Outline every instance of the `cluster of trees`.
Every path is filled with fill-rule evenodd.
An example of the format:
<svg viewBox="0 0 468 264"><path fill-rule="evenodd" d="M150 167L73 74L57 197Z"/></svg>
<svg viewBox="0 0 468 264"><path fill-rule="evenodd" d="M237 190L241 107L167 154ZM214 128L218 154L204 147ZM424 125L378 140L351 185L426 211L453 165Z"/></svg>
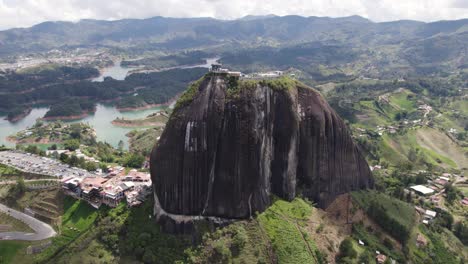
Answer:
<svg viewBox="0 0 468 264"><path fill-rule="evenodd" d="M69 99L67 100L60 101L50 106L50 110L46 113L45 117L50 117L71 116L79 116L85 113L94 112L95 110L95 103L93 100L77 99Z"/></svg>
<svg viewBox="0 0 468 264"><path fill-rule="evenodd" d="M252 49L225 53L222 58L221 62L235 68L250 71L254 71L265 70L265 68L274 69L287 69L291 67L298 68L316 77L321 80L324 79L329 80L328 76L324 75L320 70L315 67L309 66L321 64L326 65L337 65L354 61L358 56L358 52L343 45L327 45L319 43L306 43L304 44L282 48L263 47ZM338 73L337 77L341 78L344 76Z"/></svg>
<svg viewBox="0 0 468 264"><path fill-rule="evenodd" d="M46 152L35 145L28 145L24 146L24 145L17 144L16 147L16 149L22 150L28 153L35 154L41 156L46 156Z"/></svg>
<svg viewBox="0 0 468 264"><path fill-rule="evenodd" d="M121 61L121 66L129 67L134 66L142 66L140 65L148 66L154 68L166 68L178 66L183 65L191 65L204 63L204 58L210 57L212 55L202 51L192 51L192 52L162 56L145 58L137 60L125 61Z"/></svg>
<svg viewBox="0 0 468 264"><path fill-rule="evenodd" d="M66 155L68 154L61 153L58 159L64 163L68 164L73 167L77 167L85 169L89 171L95 171L98 167L98 165L94 162L90 162L86 161L83 157L79 158L75 155L70 155L72 156Z"/></svg>
<svg viewBox="0 0 468 264"><path fill-rule="evenodd" d="M42 86L50 83L67 81L88 79L99 75L99 71L93 67L72 67L51 65L53 66L40 68L39 69L27 72L8 72L8 74L2 75L0 77L0 92L19 92Z"/></svg>
<svg viewBox="0 0 468 264"><path fill-rule="evenodd" d="M456 201L458 196L460 192L458 189L451 184L449 184L445 186L445 192L447 196L446 196L447 198L446 199L449 204L453 204L454 201Z"/></svg>
<svg viewBox="0 0 468 264"><path fill-rule="evenodd" d="M372 201L367 209L367 214L373 219L385 230L395 238L399 240L400 242L405 243L409 238L410 234L410 230L402 224L397 221L391 217L386 213L386 209L378 203L374 201Z"/></svg>
<svg viewBox="0 0 468 264"><path fill-rule="evenodd" d="M157 104L166 103L180 93L186 90L188 84L192 81L198 79L206 73L206 69L202 68L194 68L192 69L177 69L160 72L156 72L147 74L132 74L125 79L125 83L133 84L132 87L143 87L145 88L139 89L136 96L124 96L117 104L117 106L122 108L127 107L136 107L151 104Z"/></svg>
<svg viewBox="0 0 468 264"><path fill-rule="evenodd" d="M145 160L145 158L143 155L135 153L128 153L122 158L122 162L123 166L127 167L136 168L141 168Z"/></svg>
<svg viewBox="0 0 468 264"><path fill-rule="evenodd" d="M460 240L464 245L468 245L468 222L464 221L466 222L457 222L454 226L454 233Z"/></svg>
<svg viewBox="0 0 468 264"><path fill-rule="evenodd" d="M352 239L348 237L342 241L339 247L339 252L336 257L337 263L354 263L353 258L354 260L357 256L358 252L354 249Z"/></svg>
<svg viewBox="0 0 468 264"><path fill-rule="evenodd" d="M49 80L47 85L39 86L20 82L15 85L27 87L23 90L35 89L24 93L6 93L0 97L0 108L6 111L17 108L22 109L36 102L43 102L53 105L47 116L63 116L81 114L85 111L94 110L94 102L113 99L121 101L117 103L119 107L136 107L148 104L156 104L165 103L186 89L189 82L199 78L206 73L206 69L200 68L192 69L177 69L161 72L131 74L124 80L115 80L111 78L107 78L102 82L92 82L87 80L83 80L71 82L65 82L58 79ZM69 100L63 101L64 98L80 98L86 100ZM134 88L138 86L138 91Z"/></svg>

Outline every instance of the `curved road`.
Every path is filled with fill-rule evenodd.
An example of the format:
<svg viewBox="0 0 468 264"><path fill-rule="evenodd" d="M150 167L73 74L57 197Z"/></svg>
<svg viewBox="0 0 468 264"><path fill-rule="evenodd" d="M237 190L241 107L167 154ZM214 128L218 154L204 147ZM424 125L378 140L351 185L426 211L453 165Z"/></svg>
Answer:
<svg viewBox="0 0 468 264"><path fill-rule="evenodd" d="M0 211L6 213L6 214L23 222L29 226L29 227L35 231L35 233L15 232L0 232L0 240L17 240L32 241L43 240L52 237L56 235L56 233L51 226L32 217L19 211L9 208L2 204L0 204Z"/></svg>

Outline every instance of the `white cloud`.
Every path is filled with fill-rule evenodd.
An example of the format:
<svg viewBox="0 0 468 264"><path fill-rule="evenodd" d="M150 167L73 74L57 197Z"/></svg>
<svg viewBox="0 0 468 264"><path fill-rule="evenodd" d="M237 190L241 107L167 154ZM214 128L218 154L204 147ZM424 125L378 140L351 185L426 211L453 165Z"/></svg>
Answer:
<svg viewBox="0 0 468 264"><path fill-rule="evenodd" d="M15 27L27 27L45 21L51 21L62 20L75 21L86 18L103 19L109 20L127 18L144 18L154 16L183 17L212 17L224 19L232 19L244 16L249 14L256 15L274 14L281 15L295 14L305 16L327 16L334 17L354 15L359 15L378 22L402 19L429 21L459 19L468 17L468 0L291 0L287 1L279 0L260 1L255 0L118 0L0 0L0 29Z"/></svg>

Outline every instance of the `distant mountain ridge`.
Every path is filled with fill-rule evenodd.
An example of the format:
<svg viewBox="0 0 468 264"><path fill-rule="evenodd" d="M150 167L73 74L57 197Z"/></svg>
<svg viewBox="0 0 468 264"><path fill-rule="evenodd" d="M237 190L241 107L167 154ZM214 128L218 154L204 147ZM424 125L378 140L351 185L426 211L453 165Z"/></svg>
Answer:
<svg viewBox="0 0 468 264"><path fill-rule="evenodd" d="M210 18L181 18L155 17L144 19L127 19L112 21L94 20L88 19L77 22L44 22L29 28L19 28L0 31L0 57L13 53L42 51L57 48L80 46L99 46L120 48L135 47L172 50L189 49L230 44L253 46L282 46L317 41L321 42L328 41L358 45L386 44L398 41L414 41L434 37L457 35L462 35L463 40L467 40L468 28L468 19L427 23L407 20L377 23L358 16L335 18L324 17L280 16L266 15L268 16L249 16L234 20L221 20Z"/></svg>

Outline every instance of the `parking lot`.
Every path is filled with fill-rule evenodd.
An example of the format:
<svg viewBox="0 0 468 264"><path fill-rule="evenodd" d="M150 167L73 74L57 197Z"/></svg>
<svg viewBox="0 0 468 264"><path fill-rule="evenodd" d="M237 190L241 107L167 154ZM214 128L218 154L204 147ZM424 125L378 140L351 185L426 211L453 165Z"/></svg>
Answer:
<svg viewBox="0 0 468 264"><path fill-rule="evenodd" d="M61 178L73 176L78 177L82 177L97 176L85 170L75 167L71 167L56 160L45 157L41 157L33 154L16 151L0 151L0 163L13 167L24 172L50 176Z"/></svg>

